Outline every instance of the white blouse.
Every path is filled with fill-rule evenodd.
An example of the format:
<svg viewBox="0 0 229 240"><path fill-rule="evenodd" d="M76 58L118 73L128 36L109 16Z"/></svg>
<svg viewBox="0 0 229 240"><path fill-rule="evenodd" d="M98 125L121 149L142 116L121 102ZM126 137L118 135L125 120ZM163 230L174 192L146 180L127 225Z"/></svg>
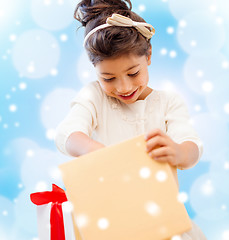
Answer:
<svg viewBox="0 0 229 240"><path fill-rule="evenodd" d="M156 128L160 129L173 139L176 143L181 143L185 141L191 141L197 144L199 151L199 159L202 153L202 144L197 134L190 123L190 120L187 108L181 98L176 94L163 91L158 91L154 90L143 100L139 100L131 104L125 104L120 101L105 94L101 88L99 82L95 81L82 89L73 101L71 105L71 110L64 120L58 126L56 134L56 145L61 152L68 154L65 147L68 137L74 132L79 131L84 133L99 142L107 146L113 144L144 134L151 130Z"/></svg>

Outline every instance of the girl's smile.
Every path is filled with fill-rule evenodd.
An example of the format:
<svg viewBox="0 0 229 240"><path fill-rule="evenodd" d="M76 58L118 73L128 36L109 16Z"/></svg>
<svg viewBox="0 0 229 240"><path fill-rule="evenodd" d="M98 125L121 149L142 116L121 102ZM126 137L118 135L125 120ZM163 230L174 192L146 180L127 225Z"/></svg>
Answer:
<svg viewBox="0 0 229 240"><path fill-rule="evenodd" d="M96 64L95 66L100 84L103 90L107 95L115 98L127 104L130 104L138 100L142 100L146 98L150 92L147 86L149 80L148 71L148 67L151 62L151 55L147 56L138 56L131 54L123 55L117 58L109 59L104 60Z"/></svg>
<svg viewBox="0 0 229 240"><path fill-rule="evenodd" d="M134 98L134 96L138 89L133 92L129 94L123 95L118 95L125 100L128 100L132 98L133 96Z"/></svg>

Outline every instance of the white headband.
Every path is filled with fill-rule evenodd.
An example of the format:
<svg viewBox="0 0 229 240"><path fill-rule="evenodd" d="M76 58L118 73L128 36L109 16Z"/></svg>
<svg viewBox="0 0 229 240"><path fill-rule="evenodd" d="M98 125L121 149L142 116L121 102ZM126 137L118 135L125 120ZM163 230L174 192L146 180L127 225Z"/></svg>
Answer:
<svg viewBox="0 0 229 240"><path fill-rule="evenodd" d="M155 34L155 30L153 26L150 24L143 22L136 22L129 18L121 15L119 14L113 14L112 16L107 18L106 23L107 24L103 24L91 30L85 37L83 46L85 46L86 42L90 36L100 29L103 29L112 26L133 27L135 27L142 35L148 39L151 39L154 34Z"/></svg>

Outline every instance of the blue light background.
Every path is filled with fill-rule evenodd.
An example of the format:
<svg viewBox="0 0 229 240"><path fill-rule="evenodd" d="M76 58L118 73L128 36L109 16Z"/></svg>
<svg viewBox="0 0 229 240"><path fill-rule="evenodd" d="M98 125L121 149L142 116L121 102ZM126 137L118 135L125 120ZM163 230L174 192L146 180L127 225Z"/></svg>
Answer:
<svg viewBox="0 0 229 240"><path fill-rule="evenodd" d="M79 25L73 20L73 13L78 0L0 0L0 165L0 239L37 240L36 207L30 202L29 194L36 191L51 190L51 183L63 186L57 167L60 163L70 160L57 151L53 141L56 126L66 115L71 100L82 86L95 79L95 73L86 56L82 46L83 38L83 29L76 30ZM153 48L153 55L152 64L149 69L150 75L150 86L157 89L172 90L178 92L187 103L193 123L204 144L204 153L198 165L189 170L179 171L180 191L186 194L187 198L185 205L190 216L203 230L209 240L229 240L229 234L229 153L228 149L229 139L229 31L229 4L227 0L157 0L151 1L141 0L132 0L134 10L155 27L156 33L152 40Z"/></svg>

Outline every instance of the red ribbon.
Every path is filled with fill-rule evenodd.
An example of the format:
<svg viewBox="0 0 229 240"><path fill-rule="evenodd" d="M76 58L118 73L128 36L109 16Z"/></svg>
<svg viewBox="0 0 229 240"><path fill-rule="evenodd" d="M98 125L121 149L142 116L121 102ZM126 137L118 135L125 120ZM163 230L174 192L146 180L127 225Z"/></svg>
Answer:
<svg viewBox="0 0 229 240"><path fill-rule="evenodd" d="M51 213L50 217L51 231L51 240L65 240L64 222L63 217L62 207L62 203L67 201L67 198L64 190L60 188L54 184L52 184L52 191L48 191L42 192L32 193L30 196L32 202L36 205L40 205L47 204L51 202Z"/></svg>

